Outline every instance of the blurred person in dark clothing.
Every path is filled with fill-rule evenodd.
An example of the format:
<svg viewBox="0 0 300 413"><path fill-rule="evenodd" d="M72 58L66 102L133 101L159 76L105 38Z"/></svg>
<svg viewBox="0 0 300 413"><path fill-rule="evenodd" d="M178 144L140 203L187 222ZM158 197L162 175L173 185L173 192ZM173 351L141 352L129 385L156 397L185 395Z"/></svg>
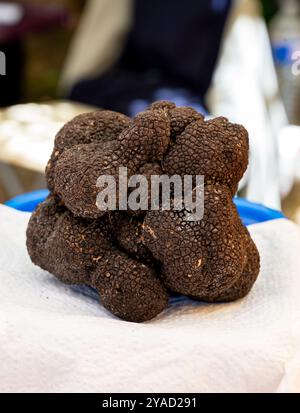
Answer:
<svg viewBox="0 0 300 413"><path fill-rule="evenodd" d="M69 92L69 97L74 100L98 106L123 112L131 115L140 110L150 102L156 99L170 99L179 104L188 104L195 107L203 112L204 98L211 81L219 50L223 31L230 7L231 0L163 0L133 0L127 4L130 9L130 15L128 29L124 36L123 45L116 60L105 71L100 74L78 79ZM115 47L107 43L106 48ZM97 48L97 42L90 47Z"/></svg>

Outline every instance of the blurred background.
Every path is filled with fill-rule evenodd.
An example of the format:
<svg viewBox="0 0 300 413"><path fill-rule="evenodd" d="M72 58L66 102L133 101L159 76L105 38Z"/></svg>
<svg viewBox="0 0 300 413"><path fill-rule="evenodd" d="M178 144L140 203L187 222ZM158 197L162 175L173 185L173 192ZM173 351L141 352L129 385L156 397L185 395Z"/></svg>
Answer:
<svg viewBox="0 0 300 413"><path fill-rule="evenodd" d="M250 137L250 161L248 170L240 186L239 195L273 208L282 209L287 216L300 223L300 0L162 0L24 0L20 1L0 1L0 202L4 202L15 195L45 187L44 169L52 148L55 134L63 123L80 113L98 108L106 108L121 111L131 116L148 106L152 100L169 99L180 105L189 105L209 116L223 115L246 126Z"/></svg>

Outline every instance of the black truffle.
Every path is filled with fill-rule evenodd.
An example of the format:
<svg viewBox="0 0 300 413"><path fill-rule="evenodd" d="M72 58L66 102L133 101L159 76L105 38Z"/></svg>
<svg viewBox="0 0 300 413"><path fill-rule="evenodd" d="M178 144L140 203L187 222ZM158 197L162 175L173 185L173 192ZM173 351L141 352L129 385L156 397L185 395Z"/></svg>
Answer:
<svg viewBox="0 0 300 413"><path fill-rule="evenodd" d="M121 114L108 111L102 111L81 115L66 124L56 136L54 149L46 169L47 181L51 194L32 215L27 230L27 248L33 262L67 284L87 284L97 289L104 306L115 315L126 320L140 322L149 320L159 314L167 305L169 292L181 293L196 299L210 302L231 301L244 297L251 289L259 273L259 253L247 230L242 224L232 199L248 164L248 133L242 126L230 123L227 119L222 117L207 121L191 107L177 108L173 102L162 101L153 103L148 110L139 114L132 120ZM114 176L119 190L118 175L120 167L127 167L128 178L134 174L141 174L146 177L149 189L152 175L204 175L204 218L193 221L185 220L189 212L185 203L179 211L174 208L176 201L171 191L171 210L165 210L160 196L157 201L158 210L151 210L151 191L148 192L148 206L147 210L107 211L98 209L96 202L98 191L97 180L102 175Z"/></svg>

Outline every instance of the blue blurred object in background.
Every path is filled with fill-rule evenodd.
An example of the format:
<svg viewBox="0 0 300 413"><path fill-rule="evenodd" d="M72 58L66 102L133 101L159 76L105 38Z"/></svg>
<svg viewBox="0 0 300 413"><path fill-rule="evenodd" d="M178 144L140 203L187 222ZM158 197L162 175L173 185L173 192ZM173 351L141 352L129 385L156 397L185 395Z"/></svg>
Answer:
<svg viewBox="0 0 300 413"><path fill-rule="evenodd" d="M33 212L36 208L38 204L44 200L48 196L49 192L47 189L42 189L19 195L4 203L6 205L15 209L26 212Z"/></svg>
<svg viewBox="0 0 300 413"><path fill-rule="evenodd" d="M206 116L209 114L202 104L201 99L186 89L182 88L161 88L154 91L152 100L139 99L135 99L130 102L128 108L128 112L130 117L134 117L140 112L144 111L151 105L152 101L161 100L165 100L174 102L179 107L183 106L187 106L192 107L199 112Z"/></svg>
<svg viewBox="0 0 300 413"><path fill-rule="evenodd" d="M250 202L245 199L241 198L234 198L234 202L237 208L244 225L248 226L249 225L257 223L264 222L285 217L282 212L272 209L266 207L260 204Z"/></svg>
<svg viewBox="0 0 300 413"><path fill-rule="evenodd" d="M212 8L215 12L219 12L220 13L224 11L228 5L228 0L212 0Z"/></svg>
<svg viewBox="0 0 300 413"><path fill-rule="evenodd" d="M262 205L253 203L241 198L234 198L234 202L237 208L244 225L249 225L281 218L285 218L283 214L279 211L274 210L266 207ZM21 211L30 212L34 211L38 204L44 200L48 195L49 191L45 189L19 195L4 204Z"/></svg>

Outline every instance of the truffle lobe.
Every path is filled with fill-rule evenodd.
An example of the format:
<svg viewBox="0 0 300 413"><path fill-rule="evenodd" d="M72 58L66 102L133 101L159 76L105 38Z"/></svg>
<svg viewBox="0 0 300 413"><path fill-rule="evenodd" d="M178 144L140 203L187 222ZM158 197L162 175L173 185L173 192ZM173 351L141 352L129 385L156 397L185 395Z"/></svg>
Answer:
<svg viewBox="0 0 300 413"><path fill-rule="evenodd" d="M231 199L231 195L227 187L214 185L205 187L205 207L203 220L197 221L185 221L186 216L183 211L151 211L147 213L143 227L143 239L146 246L152 253L156 259L162 263L164 280L168 288L175 292L194 297L199 299L220 294L229 289L240 277L248 261L247 248L250 235L246 233ZM259 268L255 267L252 272L257 275Z"/></svg>
<svg viewBox="0 0 300 413"><path fill-rule="evenodd" d="M97 208L97 195L102 188L96 185L100 176L109 176L115 179L117 194L119 189L119 176L120 168L126 167L128 180L134 174L138 172L139 168L145 164L151 162L155 159L161 159L168 148L170 141L170 124L168 119L160 113L147 111L140 114L133 120L132 126L124 130L116 140L103 143L96 142L88 144L77 145L64 151L56 163L54 181L54 190L60 197L69 210L77 216L88 218L97 218L102 216L107 212Z"/></svg>
<svg viewBox="0 0 300 413"><path fill-rule="evenodd" d="M224 118L218 118L208 121L197 121L193 122L187 126L182 134L177 137L176 141L165 156L162 164L162 168L165 173L172 175L176 173L182 176L187 175L203 175L205 179L205 184L221 184L229 187L233 196L236 192L238 183L242 177L248 165L248 153L249 147L247 131L242 126L230 123Z"/></svg>
<svg viewBox="0 0 300 413"><path fill-rule="evenodd" d="M111 141L117 138L122 131L130 125L131 119L120 113L107 110L97 110L97 111L81 114L77 116L63 126L57 134L55 138L54 147L53 151L46 167L46 177L48 188L53 191L54 187L54 178L56 162L64 151L73 147L79 144L88 144L94 142L104 142Z"/></svg>
<svg viewBox="0 0 300 413"><path fill-rule="evenodd" d="M155 270L132 258L119 250L115 241L112 226L116 226L120 218L112 217L108 214L103 218L96 220L91 220L75 217L67 210L57 205L55 199L51 197L39 205L38 209L34 212L30 220L27 231L27 246L30 257L35 264L50 272L63 282L69 284L87 284L97 289L104 306L117 316L130 321L140 322L149 320L156 316L166 307L168 300L168 295Z"/></svg>
<svg viewBox="0 0 300 413"><path fill-rule="evenodd" d="M136 260L129 258L124 254L118 253L107 257L108 262L102 262L93 274L92 284L99 292L102 304L111 312L115 315L127 321L141 322L149 320L155 317L166 308L168 301L168 296L167 292L158 278L154 270Z"/></svg>

